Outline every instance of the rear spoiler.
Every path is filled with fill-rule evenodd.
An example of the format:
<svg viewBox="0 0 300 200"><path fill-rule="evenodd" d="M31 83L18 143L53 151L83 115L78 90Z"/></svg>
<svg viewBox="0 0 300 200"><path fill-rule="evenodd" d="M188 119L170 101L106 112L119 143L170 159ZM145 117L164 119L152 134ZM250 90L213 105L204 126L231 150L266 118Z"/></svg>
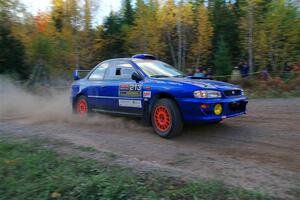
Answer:
<svg viewBox="0 0 300 200"><path fill-rule="evenodd" d="M74 80L79 80L80 78L80 74L81 72L85 72L86 74L90 72L90 70L76 70L73 72L73 76Z"/></svg>

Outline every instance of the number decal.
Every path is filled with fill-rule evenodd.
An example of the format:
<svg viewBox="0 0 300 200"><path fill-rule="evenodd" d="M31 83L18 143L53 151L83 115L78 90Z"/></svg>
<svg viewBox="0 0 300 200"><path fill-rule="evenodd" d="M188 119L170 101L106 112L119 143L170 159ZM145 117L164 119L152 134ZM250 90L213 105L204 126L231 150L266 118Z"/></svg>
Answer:
<svg viewBox="0 0 300 200"><path fill-rule="evenodd" d="M141 93L142 85L140 84L121 84L119 87L119 96L122 97L141 97Z"/></svg>

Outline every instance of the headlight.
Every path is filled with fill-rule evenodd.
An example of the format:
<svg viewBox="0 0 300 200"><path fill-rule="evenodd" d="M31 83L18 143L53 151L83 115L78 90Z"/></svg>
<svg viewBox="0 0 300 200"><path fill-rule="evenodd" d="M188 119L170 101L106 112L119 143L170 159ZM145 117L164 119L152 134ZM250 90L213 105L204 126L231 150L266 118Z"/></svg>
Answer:
<svg viewBox="0 0 300 200"><path fill-rule="evenodd" d="M221 92L214 90L200 90L196 91L193 93L195 98L220 98L222 97Z"/></svg>

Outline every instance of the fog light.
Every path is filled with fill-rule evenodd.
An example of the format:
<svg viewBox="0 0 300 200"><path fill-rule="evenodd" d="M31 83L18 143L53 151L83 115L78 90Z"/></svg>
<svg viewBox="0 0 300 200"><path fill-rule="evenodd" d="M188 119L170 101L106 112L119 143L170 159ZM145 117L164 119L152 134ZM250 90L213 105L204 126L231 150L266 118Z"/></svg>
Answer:
<svg viewBox="0 0 300 200"><path fill-rule="evenodd" d="M214 108L214 111L215 115L221 115L222 111L222 105L220 104L216 104Z"/></svg>
<svg viewBox="0 0 300 200"><path fill-rule="evenodd" d="M209 108L209 104L201 104L201 106L199 106L203 109L205 109Z"/></svg>

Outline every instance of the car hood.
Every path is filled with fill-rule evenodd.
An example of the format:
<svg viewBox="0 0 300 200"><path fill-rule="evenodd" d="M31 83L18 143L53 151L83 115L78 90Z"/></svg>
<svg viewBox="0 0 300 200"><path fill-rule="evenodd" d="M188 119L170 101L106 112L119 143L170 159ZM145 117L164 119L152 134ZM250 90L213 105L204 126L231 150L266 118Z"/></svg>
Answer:
<svg viewBox="0 0 300 200"><path fill-rule="evenodd" d="M224 82L212 80L204 79L193 79L189 77L185 78L176 78L164 79L165 81L169 81L174 83L178 83L187 84L199 87L205 89L209 89L222 90L228 90L241 89L239 86Z"/></svg>

